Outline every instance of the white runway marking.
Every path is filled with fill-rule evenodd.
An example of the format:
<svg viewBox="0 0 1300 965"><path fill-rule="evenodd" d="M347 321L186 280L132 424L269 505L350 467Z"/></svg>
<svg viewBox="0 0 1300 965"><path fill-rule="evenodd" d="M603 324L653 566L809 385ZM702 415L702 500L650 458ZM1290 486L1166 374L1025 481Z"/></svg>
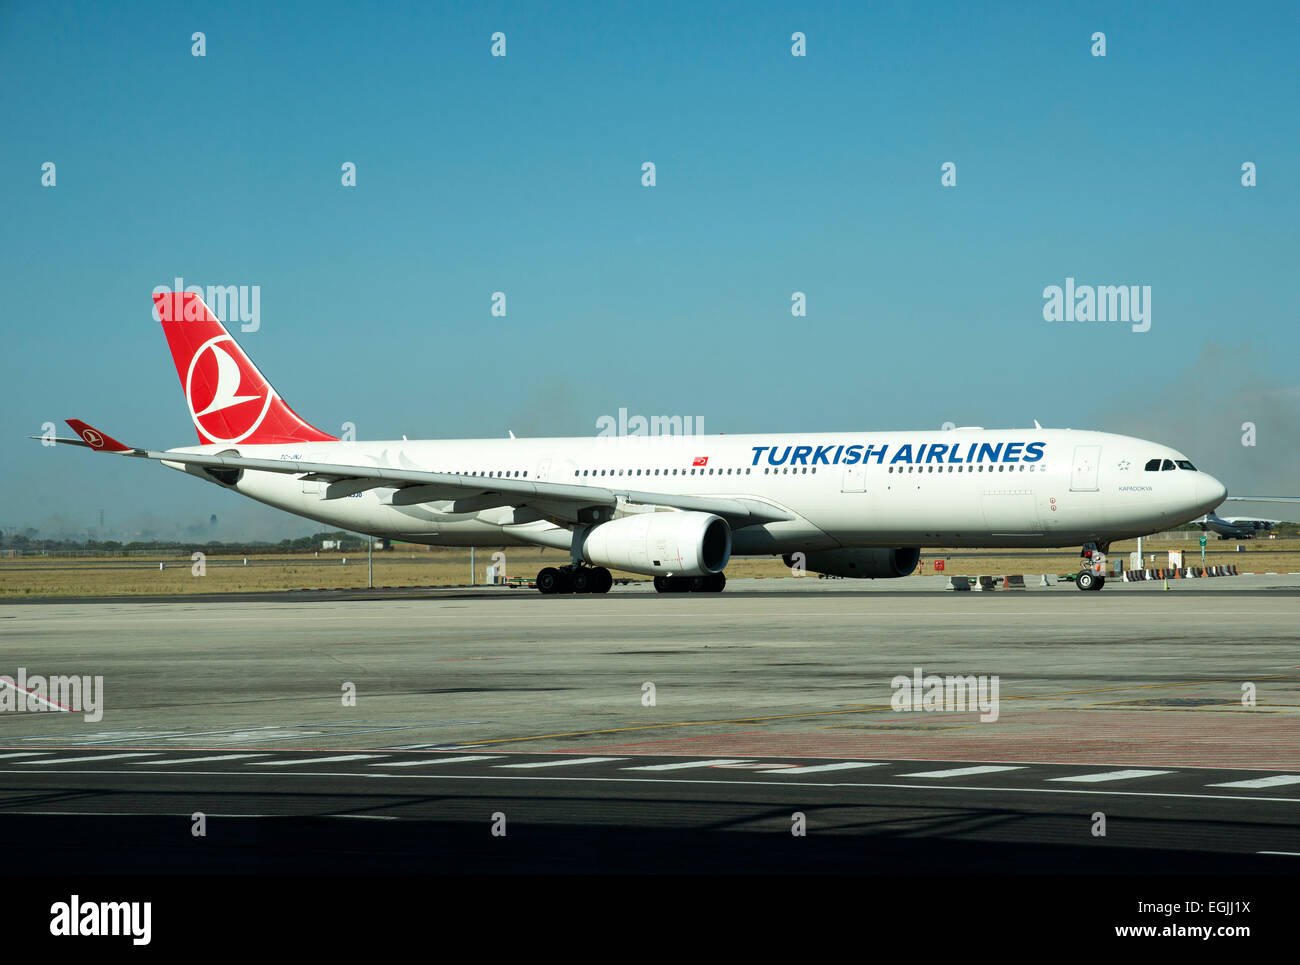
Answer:
<svg viewBox="0 0 1300 965"><path fill-rule="evenodd" d="M882 766L884 762L846 762L840 763L802 767L766 769L755 772L764 774L775 773L792 774L796 775L853 769Z"/></svg>
<svg viewBox="0 0 1300 965"><path fill-rule="evenodd" d="M716 759L712 760L691 761L667 764L626 767L621 769L627 770L648 771L668 771L728 764L750 763L749 761L738 759Z"/></svg>
<svg viewBox="0 0 1300 965"><path fill-rule="evenodd" d="M0 759L5 759L21 757L41 756L50 752L19 752L17 753L0 754Z"/></svg>
<svg viewBox="0 0 1300 965"><path fill-rule="evenodd" d="M614 777L584 777L549 775L470 775L394 773L327 772L285 772L285 777L315 778L320 777L347 778L379 778L436 781L472 781L598 783L709 785L725 785L729 784L788 788L788 780L745 781L702 778ZM1078 790L1012 786L1001 787L958 785L926 785L852 781L832 783L813 781L800 783L810 787L845 788L873 788L910 791L968 791L1010 794L1078 795ZM1300 798L1282 798L1237 794L1228 795L1181 792L1120 791L1096 789L1088 793L1096 797L1166 798L1300 804ZM177 773L192 776L225 778L239 775L239 771L173 771L155 772L144 770L131 773L135 775L173 778ZM121 776L121 770L78 772ZM0 768L0 774L32 774ZM17 765L28 765L36 762L16 761ZM61 812L30 812L48 814Z"/></svg>
<svg viewBox="0 0 1300 965"><path fill-rule="evenodd" d="M1023 769L1019 766L1003 765L989 765L985 766L976 766L934 771L911 773L899 775L900 777L945 778L952 778L978 774L991 773L1019 769Z"/></svg>
<svg viewBox="0 0 1300 965"><path fill-rule="evenodd" d="M316 764L330 762L335 762L370 759L383 755L365 754L347 755L279 761L264 761L252 762L247 766L286 766L300 764Z"/></svg>
<svg viewBox="0 0 1300 965"><path fill-rule="evenodd" d="M551 767L622 760L627 758L595 757L520 763L494 766L498 768L518 768L522 769Z"/></svg>
<svg viewBox="0 0 1300 965"><path fill-rule="evenodd" d="M430 765L499 759L500 755L459 755L461 756L433 759L424 759L377 763L368 765L374 767L405 767Z"/></svg>
<svg viewBox="0 0 1300 965"><path fill-rule="evenodd" d="M15 763L22 765L47 765L69 763L97 763L101 761L137 757L157 757L159 752L134 752L105 755L101 755L33 761L20 761Z"/></svg>
<svg viewBox="0 0 1300 965"><path fill-rule="evenodd" d="M231 754L160 761L138 762L138 766L145 765L168 766L182 764L242 759L270 756L265 753L255 754Z"/></svg>
<svg viewBox="0 0 1300 965"><path fill-rule="evenodd" d="M1154 770L1127 769L1115 771L1064 777L1050 778L1050 781L1076 783L1097 783L1169 774L1174 772L1166 770Z"/></svg>
<svg viewBox="0 0 1300 965"><path fill-rule="evenodd" d="M1300 783L1300 775L1275 775L1268 777L1208 785L1206 786L1215 787L1263 788L1288 785Z"/></svg>

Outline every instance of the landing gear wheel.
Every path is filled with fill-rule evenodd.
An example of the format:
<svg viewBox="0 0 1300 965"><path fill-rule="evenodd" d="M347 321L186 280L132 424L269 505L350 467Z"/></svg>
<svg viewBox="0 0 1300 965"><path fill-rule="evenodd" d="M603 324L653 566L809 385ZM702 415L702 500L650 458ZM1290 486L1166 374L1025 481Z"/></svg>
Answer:
<svg viewBox="0 0 1300 965"><path fill-rule="evenodd" d="M567 568L557 570L558 578L555 592L563 594L574 593L574 576L573 571Z"/></svg>
<svg viewBox="0 0 1300 965"><path fill-rule="evenodd" d="M692 578L680 577L659 576L654 578L654 584L657 591L663 593L669 593L688 592L691 588L690 583Z"/></svg>
<svg viewBox="0 0 1300 965"><path fill-rule="evenodd" d="M701 576L695 576L687 578L685 589L691 592L702 592L709 589L708 584L709 577Z"/></svg>
<svg viewBox="0 0 1300 965"><path fill-rule="evenodd" d="M1090 570L1083 570L1077 576L1075 582L1078 589L1082 591L1091 591L1099 588L1098 579Z"/></svg>
<svg viewBox="0 0 1300 965"><path fill-rule="evenodd" d="M550 567L546 567L539 572L535 580L536 587L541 594L548 595L559 592L560 572L556 568Z"/></svg>
<svg viewBox="0 0 1300 965"><path fill-rule="evenodd" d="M572 571L572 584L573 592L581 594L594 592L594 586L597 580L594 570L587 568L578 568Z"/></svg>
<svg viewBox="0 0 1300 965"><path fill-rule="evenodd" d="M1104 586L1107 579L1103 576L1097 576L1096 581L1094 588L1095 591L1100 591Z"/></svg>
<svg viewBox="0 0 1300 965"><path fill-rule="evenodd" d="M594 578L592 592L601 594L609 592L613 585L613 577L609 570L603 567L598 567L592 571Z"/></svg>
<svg viewBox="0 0 1300 965"><path fill-rule="evenodd" d="M721 592L725 588L726 582L725 573L719 572L706 578L705 592Z"/></svg>

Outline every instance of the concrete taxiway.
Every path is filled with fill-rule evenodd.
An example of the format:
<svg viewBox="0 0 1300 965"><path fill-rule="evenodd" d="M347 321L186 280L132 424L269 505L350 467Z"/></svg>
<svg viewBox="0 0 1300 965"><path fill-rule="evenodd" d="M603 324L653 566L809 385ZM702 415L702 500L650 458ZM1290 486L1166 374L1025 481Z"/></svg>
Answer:
<svg viewBox="0 0 1300 965"><path fill-rule="evenodd" d="M956 594L910 579L905 587L840 581L738 581L721 595L657 595L627 588L602 597L545 597L525 591L294 594L233 600L118 601L0 607L0 674L103 676L103 719L58 710L0 714L0 820L11 829L93 836L70 850L87 866L111 869L123 842L142 842L197 811L219 816L255 862L275 862L257 825L274 817L298 820L278 869L302 868L361 834L380 870L440 856L459 869L543 870L578 839L596 849L572 869L610 869L602 841L655 842L659 870L676 843L717 859L707 870L749 869L740 840L789 838L793 813L804 813L811 837L835 837L842 861L822 855L817 866L846 870L866 853L916 857L916 870L986 870L1002 861L1028 869L1229 870L1293 870L1300 859L1300 665L1294 649L1298 580L1260 577L1174 583L1168 592L1137 583L1085 594L1071 588ZM901 710L891 703L896 677L977 677L997 686L996 711ZM512 866L478 853L496 812L537 834ZM800 868L819 846L771 860L771 871ZM398 829L414 822L431 851L420 851ZM236 847L214 866L246 871ZM159 868L190 860L168 851ZM1107 834L1094 834L1097 812L1106 816Z"/></svg>

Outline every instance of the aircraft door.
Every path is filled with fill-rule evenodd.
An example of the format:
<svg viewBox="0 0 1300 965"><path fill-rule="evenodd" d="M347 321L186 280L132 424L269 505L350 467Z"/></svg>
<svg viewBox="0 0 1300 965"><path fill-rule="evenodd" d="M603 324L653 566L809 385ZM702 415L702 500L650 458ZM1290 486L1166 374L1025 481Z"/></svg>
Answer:
<svg viewBox="0 0 1300 965"><path fill-rule="evenodd" d="M1098 475L1100 451L1101 446L1075 446L1070 487L1071 491L1085 492L1098 490Z"/></svg>
<svg viewBox="0 0 1300 965"><path fill-rule="evenodd" d="M861 465L845 467L842 483L842 492L849 493L860 493L866 491L865 476L865 467Z"/></svg>

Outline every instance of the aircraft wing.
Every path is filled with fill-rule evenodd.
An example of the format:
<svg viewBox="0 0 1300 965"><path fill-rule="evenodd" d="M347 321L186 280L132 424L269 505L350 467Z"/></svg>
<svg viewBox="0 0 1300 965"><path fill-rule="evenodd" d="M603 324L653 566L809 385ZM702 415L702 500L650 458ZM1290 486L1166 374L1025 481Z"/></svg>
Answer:
<svg viewBox="0 0 1300 965"><path fill-rule="evenodd" d="M149 450L128 446L78 420L66 420L81 438L52 440L58 443L85 446L93 450L163 462L175 466L194 466L212 469L235 469L286 474L326 483L324 500L342 498L373 488L396 487L392 502L398 506L450 499L446 512L474 512L497 506L519 506L542 503L569 509L576 521L580 510L630 503L712 513L722 517L734 528L793 519L788 513L757 500L668 494L614 487L583 486L516 478L471 476L387 467L259 459L238 456Z"/></svg>

